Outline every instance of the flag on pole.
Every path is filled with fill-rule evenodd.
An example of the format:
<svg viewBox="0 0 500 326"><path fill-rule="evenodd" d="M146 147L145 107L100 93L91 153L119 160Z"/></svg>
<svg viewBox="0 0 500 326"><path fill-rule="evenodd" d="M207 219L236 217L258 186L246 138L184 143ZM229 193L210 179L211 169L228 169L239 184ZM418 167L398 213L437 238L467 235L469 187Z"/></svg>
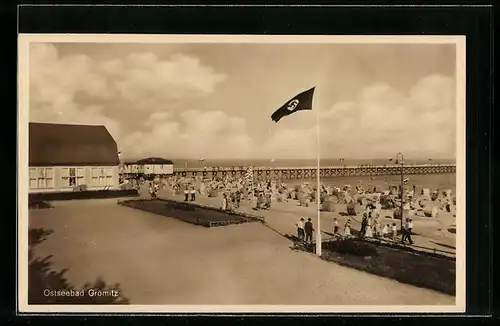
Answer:
<svg viewBox="0 0 500 326"><path fill-rule="evenodd" d="M273 113L271 117L272 120L277 123L280 119L293 113L298 111L305 110L312 110L313 102L313 98L315 87L312 88L297 95L288 101L282 106Z"/></svg>
<svg viewBox="0 0 500 326"><path fill-rule="evenodd" d="M313 97L316 87L313 87L308 90L298 94L283 105L272 114L271 119L276 123L284 117L301 110L312 110L313 106ZM316 124L317 130L317 146L318 150L317 161L317 192L316 196L317 204L317 215L316 238L316 254L321 256L322 242L321 242L320 211L321 200L320 199L320 155L319 151L320 147L320 127L319 121L320 117L318 108L314 110L317 111L317 120ZM317 99L316 100L315 106L318 106Z"/></svg>

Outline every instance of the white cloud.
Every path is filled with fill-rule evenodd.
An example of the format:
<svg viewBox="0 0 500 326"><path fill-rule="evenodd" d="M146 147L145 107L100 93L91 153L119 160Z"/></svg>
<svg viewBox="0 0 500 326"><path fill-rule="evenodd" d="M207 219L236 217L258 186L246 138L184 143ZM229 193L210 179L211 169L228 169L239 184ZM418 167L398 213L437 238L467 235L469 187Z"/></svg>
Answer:
<svg viewBox="0 0 500 326"><path fill-rule="evenodd" d="M214 72L210 67L206 67L197 58L178 53L167 60L159 60L154 53L133 53L123 58L98 63L85 55L60 56L55 46L51 44L35 43L31 47L30 60L30 120L36 122L102 124L107 127L120 144L123 133L123 123L129 113L127 110L137 110L147 117L151 112L155 112L145 124L150 127L154 125L155 131L160 136L165 135L165 126L160 131L153 121L168 118L169 114L162 109L177 99L205 96L213 92L216 86L227 78L224 74ZM110 111L108 106L110 103L123 109L118 115Z"/></svg>
<svg viewBox="0 0 500 326"><path fill-rule="evenodd" d="M320 132L322 157L357 157L361 158L394 156L399 150L411 157L455 157L455 99L453 79L448 77L433 75L420 80L405 94L397 91L388 84L379 83L365 87L359 93L357 98L349 102L337 103L329 109L321 112ZM264 145L260 154L269 157L277 156L290 157L313 158L317 154L316 147L317 141L312 112L304 121L307 126L297 127L297 121L290 122L293 127L276 128L276 132Z"/></svg>
<svg viewBox="0 0 500 326"><path fill-rule="evenodd" d="M328 116L322 122L321 126L332 126L331 131L327 131L324 137L335 138L329 147L336 148L342 152L346 153L350 152L359 157L382 157L393 155L401 150L411 156L419 156L434 155L451 157L455 155L455 99L453 79L448 77L433 75L419 80L406 95L396 91L388 85L379 84L366 87L359 94L357 102L348 104L338 104L331 109ZM341 108L349 107L350 114L346 114L347 110L337 110ZM362 147L356 144L365 144Z"/></svg>
<svg viewBox="0 0 500 326"><path fill-rule="evenodd" d="M153 53L143 53L139 54L131 54L124 59L124 64L121 65L114 61L104 63L104 70L111 73L112 80L111 83L111 89L120 97L128 101L135 102L150 98L154 95L155 101L159 102L188 97L204 96L213 92L216 86L227 77L223 74L214 72L211 68L202 65L198 59L193 57L182 54L177 54L173 56L168 60L159 60Z"/></svg>
<svg viewBox="0 0 500 326"><path fill-rule="evenodd" d="M216 87L228 77L203 64L198 58L179 53L165 60L152 53L134 53L122 58L100 62L83 55L60 56L53 45L34 44L31 52L30 121L105 125L116 139L121 151L128 157L159 156L174 158L314 158L317 152L316 141L315 113L311 111L296 113L271 126L268 134L256 135L245 118L234 115L224 109L212 110L203 106L204 101L198 102L199 107L183 104L195 98L205 98L216 92ZM362 88L357 96L346 102L341 102L321 111L321 157L389 157L400 151L409 156L453 156L455 152L455 92L453 78L432 74L417 81L409 91L403 92L388 84L381 82ZM130 118L135 113L141 120ZM114 105L114 111L107 106Z"/></svg>
<svg viewBox="0 0 500 326"><path fill-rule="evenodd" d="M210 111L204 112L196 110L190 110L181 113L177 116L153 113L147 121L154 122L149 129L131 134L123 139L122 145L124 153L129 156L147 156L154 155L175 158L219 158L223 157L232 158L240 158L244 156L250 156L255 148L255 144L253 140L246 132L245 120L236 117L232 117L221 111Z"/></svg>

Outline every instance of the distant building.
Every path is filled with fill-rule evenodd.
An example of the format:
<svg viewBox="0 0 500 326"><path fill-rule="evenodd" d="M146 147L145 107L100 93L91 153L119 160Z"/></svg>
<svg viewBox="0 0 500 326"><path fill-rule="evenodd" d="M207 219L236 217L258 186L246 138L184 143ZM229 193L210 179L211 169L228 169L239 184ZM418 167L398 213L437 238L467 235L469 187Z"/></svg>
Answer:
<svg viewBox="0 0 500 326"><path fill-rule="evenodd" d="M126 160L122 162L120 172L123 175L135 177L142 176L146 177L166 175L171 175L174 173L173 166L173 162L170 160L154 157L147 158L135 161L133 160Z"/></svg>
<svg viewBox="0 0 500 326"><path fill-rule="evenodd" d="M174 171L173 170L173 162L169 160L161 158L151 157L137 161L139 168L143 174L148 175L172 175Z"/></svg>
<svg viewBox="0 0 500 326"><path fill-rule="evenodd" d="M102 190L106 189L113 190L119 189L119 158L116 142L104 126L33 123L29 123L29 193L78 191L91 190Z"/></svg>
<svg viewBox="0 0 500 326"><path fill-rule="evenodd" d="M121 166L122 166L121 170L120 172L124 174L142 174L143 172L143 167L138 164L137 161L124 161Z"/></svg>

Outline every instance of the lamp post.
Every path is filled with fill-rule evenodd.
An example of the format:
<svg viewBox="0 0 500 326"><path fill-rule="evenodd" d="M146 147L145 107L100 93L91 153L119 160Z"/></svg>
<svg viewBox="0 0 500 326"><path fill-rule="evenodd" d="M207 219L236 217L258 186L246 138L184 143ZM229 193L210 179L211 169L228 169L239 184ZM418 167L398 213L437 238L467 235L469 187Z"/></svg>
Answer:
<svg viewBox="0 0 500 326"><path fill-rule="evenodd" d="M403 215L404 195L404 159L403 155L400 151L397 155L396 164L400 164L401 166L401 181L400 200L401 198L400 210L401 224L400 222L401 231L403 231Z"/></svg>
<svg viewBox="0 0 500 326"><path fill-rule="evenodd" d="M120 182L122 178L124 173L124 162L123 162L121 157L121 153L119 150L117 153L119 164L119 180Z"/></svg>

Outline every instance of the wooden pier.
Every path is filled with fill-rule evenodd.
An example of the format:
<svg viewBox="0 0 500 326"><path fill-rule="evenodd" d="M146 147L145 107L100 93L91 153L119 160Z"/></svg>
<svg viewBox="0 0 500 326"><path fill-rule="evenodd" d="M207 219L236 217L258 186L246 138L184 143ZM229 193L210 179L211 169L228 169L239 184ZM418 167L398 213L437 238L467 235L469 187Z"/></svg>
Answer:
<svg viewBox="0 0 500 326"><path fill-rule="evenodd" d="M446 164L434 165L429 164L425 165L388 165L345 166L320 167L320 177L324 178L333 177L364 176L373 176L400 175L402 170L404 175L438 174L449 173L456 173L456 164ZM289 180L312 179L316 178L317 167L253 167L253 172L255 180L263 180L267 179L276 180ZM236 177L242 177L247 173L248 167L240 166L235 167L205 168L174 168L174 175L178 176L187 177L203 176L208 178L229 176Z"/></svg>

